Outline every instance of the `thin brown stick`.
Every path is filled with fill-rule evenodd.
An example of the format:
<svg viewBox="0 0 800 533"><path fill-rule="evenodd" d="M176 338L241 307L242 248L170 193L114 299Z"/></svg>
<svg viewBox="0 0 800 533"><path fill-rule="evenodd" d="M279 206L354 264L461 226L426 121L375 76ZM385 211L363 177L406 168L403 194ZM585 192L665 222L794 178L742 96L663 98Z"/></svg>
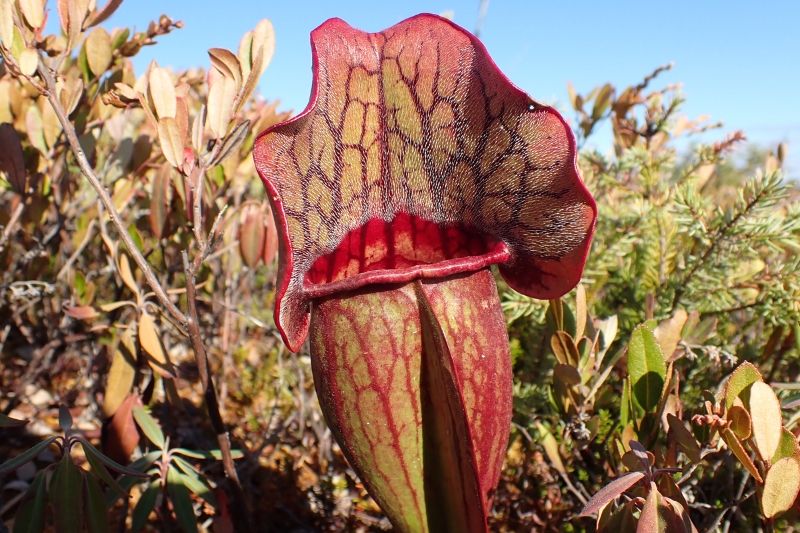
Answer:
<svg viewBox="0 0 800 533"><path fill-rule="evenodd" d="M149 286L159 301L176 322L185 326L196 358L204 390L204 397L211 421L219 444L226 476L232 481L236 495L232 502L236 507L234 514L235 520L244 523L236 531L251 531L250 516L247 510L243 491L232 458L229 434L221 417L215 388L209 372L207 355L203 342L198 319L195 277L202 264L218 242L213 233L207 241L201 236L200 200L205 166L201 164L195 185L195 215L194 222L198 248L194 261L189 265L185 251L188 317L173 303L153 272L149 264L134 243L123 224L110 196L98 178L81 147L74 129L57 95L56 84L52 73L40 57L38 71L47 88L43 93L48 99L55 112L80 169L97 193L120 237L134 261L142 272ZM213 152L218 152L220 143L216 144Z"/></svg>
<svg viewBox="0 0 800 533"><path fill-rule="evenodd" d="M2 235L0 235L0 253L4 248L6 243L15 229L15 228L21 217L25 206L24 196L17 205L8 222L3 229Z"/></svg>
<svg viewBox="0 0 800 533"><path fill-rule="evenodd" d="M45 94L54 110L80 169L97 193L120 237L134 261L142 272L148 284L163 307L180 323L185 323L187 318L170 299L166 292L156 277L149 264L134 243L123 224L122 219L116 209L110 196L96 175L80 144L75 131L58 97L55 80L50 70L40 57L38 70L47 90Z"/></svg>
<svg viewBox="0 0 800 533"><path fill-rule="evenodd" d="M184 259L187 280L186 284L187 292L188 319L186 323L186 327L191 345L195 353L195 357L204 391L204 397L213 429L216 435L222 457L223 467L226 475L233 485L235 496L231 501L234 507L232 515L237 524L236 531L252 531L251 517L247 507L245 495L232 458L230 437L221 416L216 390L210 373L207 353L203 343L199 325L195 276L210 248L198 252L190 265L188 261L188 256L184 250ZM212 233L208 241L214 242L215 238Z"/></svg>

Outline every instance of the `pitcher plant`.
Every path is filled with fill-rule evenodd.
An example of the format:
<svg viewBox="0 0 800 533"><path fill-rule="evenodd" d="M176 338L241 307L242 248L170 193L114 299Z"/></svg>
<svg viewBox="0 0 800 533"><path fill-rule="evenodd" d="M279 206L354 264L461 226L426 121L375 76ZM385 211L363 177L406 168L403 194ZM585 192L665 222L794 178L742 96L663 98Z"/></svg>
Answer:
<svg viewBox="0 0 800 533"><path fill-rule="evenodd" d="M597 207L577 172L575 139L568 125L555 110L532 99L505 78L476 37L444 18L423 13L378 33L364 33L335 18L311 32L314 80L309 105L302 113L261 133L254 147L255 163L268 192L279 235L275 322L288 348L297 352L308 336L315 384L322 411L348 461L398 532L483 532L507 448L512 412L512 372L508 335L491 266L495 264L509 287L540 300L561 297L579 282L594 228Z"/></svg>

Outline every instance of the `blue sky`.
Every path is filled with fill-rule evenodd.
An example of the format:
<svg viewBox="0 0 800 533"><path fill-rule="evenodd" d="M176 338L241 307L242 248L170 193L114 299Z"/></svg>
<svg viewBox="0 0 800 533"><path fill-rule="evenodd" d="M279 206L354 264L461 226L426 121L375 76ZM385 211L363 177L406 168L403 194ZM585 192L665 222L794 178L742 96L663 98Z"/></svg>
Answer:
<svg viewBox="0 0 800 533"><path fill-rule="evenodd" d="M609 80L619 88L636 83L657 66L674 60L675 69L659 78L660 84L681 82L688 101L683 110L691 118L704 114L725 123L723 129L703 138L708 141L742 128L751 140L770 147L784 140L789 143L788 175L798 180L800 173L800 1L664 1L648 0L607 2L587 1L558 2L490 0L480 36L498 65L512 81L540 101L556 105L571 119L566 86L569 79L581 93ZM227 0L212 2L205 0L126 0L106 26L134 24L141 29L164 12L185 23L185 28L163 38L159 44L144 50L135 61L138 73L155 57L162 66L181 68L209 64L206 49L219 45L236 51L241 35L264 17L272 19L277 42L274 60L261 80L260 91L268 100L279 98L285 108L301 111L307 104L311 82L309 32L330 17L338 17L365 31L378 31L417 13L453 11L455 22L474 31L480 0L405 0L401 2L296 0L280 1ZM610 135L598 136L599 148L607 149Z"/></svg>

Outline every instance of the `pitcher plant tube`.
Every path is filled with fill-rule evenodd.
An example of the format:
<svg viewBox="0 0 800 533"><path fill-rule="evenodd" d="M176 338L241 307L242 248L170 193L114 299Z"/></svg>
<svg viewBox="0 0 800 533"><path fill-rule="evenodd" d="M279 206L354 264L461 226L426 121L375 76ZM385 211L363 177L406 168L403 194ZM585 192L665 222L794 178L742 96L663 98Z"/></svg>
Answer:
<svg viewBox="0 0 800 533"><path fill-rule="evenodd" d="M309 336L315 385L324 415L350 464L399 532L483 532L507 447L512 410L512 373L508 337L491 264L512 288L528 296L544 299L558 298L579 283L594 228L597 207L577 172L575 140L568 125L555 110L533 100L503 76L482 44L469 32L438 16L423 13L378 33L364 33L335 18L311 32L314 80L309 105L302 113L261 133L254 147L254 161L267 190L280 236L275 322L287 346L296 352Z"/></svg>

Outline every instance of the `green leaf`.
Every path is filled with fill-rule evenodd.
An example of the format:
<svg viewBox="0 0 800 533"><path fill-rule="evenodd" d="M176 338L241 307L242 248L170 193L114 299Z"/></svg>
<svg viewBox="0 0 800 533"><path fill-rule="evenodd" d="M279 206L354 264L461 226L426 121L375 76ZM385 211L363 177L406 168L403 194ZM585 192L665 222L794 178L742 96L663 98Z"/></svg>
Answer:
<svg viewBox="0 0 800 533"><path fill-rule="evenodd" d="M674 513L669 505L664 501L655 484L651 482L649 493L642 509L637 528L637 533L677 533L676 529L671 527L674 521Z"/></svg>
<svg viewBox="0 0 800 533"><path fill-rule="evenodd" d="M145 411L141 406L134 406L132 410L135 419L137 423L149 440L155 444L158 448L163 449L165 445L165 439L162 431L160 427L150 414Z"/></svg>
<svg viewBox="0 0 800 533"><path fill-rule="evenodd" d="M68 408L62 404L59 407L59 416L58 414L59 424L60 428L65 432L70 430L73 424L73 420L70 412Z"/></svg>
<svg viewBox="0 0 800 533"><path fill-rule="evenodd" d="M626 377L623 382L623 388L621 397L620 414L620 426L623 427L627 426L631 416L631 388L630 377Z"/></svg>
<svg viewBox="0 0 800 533"><path fill-rule="evenodd" d="M109 533L109 516L108 509L105 504L105 500L103 492L101 488L92 475L87 474L83 476L84 480L84 492L85 516L87 520L87 526L90 533Z"/></svg>
<svg viewBox="0 0 800 533"><path fill-rule="evenodd" d="M28 462L34 458L52 443L59 437L51 437L46 440L38 444L14 458L0 465L0 475L3 475L15 470Z"/></svg>
<svg viewBox="0 0 800 533"><path fill-rule="evenodd" d="M184 484L179 472L174 467L169 466L167 476L167 487L178 523L185 533L197 533L197 522L189 491Z"/></svg>
<svg viewBox="0 0 800 533"><path fill-rule="evenodd" d="M27 420L17 420L9 417L2 413L0 413L0 428L16 427L20 427L28 424L30 422Z"/></svg>
<svg viewBox="0 0 800 533"><path fill-rule="evenodd" d="M39 533L44 530L45 522L45 508L47 499L46 470L42 470L36 475L21 503L14 520L13 533Z"/></svg>
<svg viewBox="0 0 800 533"><path fill-rule="evenodd" d="M56 533L81 533L83 524L82 504L83 484L82 477L83 471L75 465L70 455L66 453L58 466L51 482L51 498L54 512Z"/></svg>
<svg viewBox="0 0 800 533"><path fill-rule="evenodd" d="M569 333L562 331L556 331L551 338L551 347L559 363L570 365L574 367L578 367L580 360L580 356L574 340Z"/></svg>
<svg viewBox="0 0 800 533"><path fill-rule="evenodd" d="M107 484L113 488L123 496L130 497L127 491L113 478L105 467L95 455L94 452L89 451L89 447L84 447L85 456L92 469L92 472L103 480Z"/></svg>
<svg viewBox="0 0 800 533"><path fill-rule="evenodd" d="M733 404L736 397L739 397L742 392L756 382L762 381L762 376L755 366L748 362L744 362L732 373L727 382L725 393L726 408L730 408Z"/></svg>
<svg viewBox="0 0 800 533"><path fill-rule="evenodd" d="M633 397L637 404L647 412L651 412L659 404L666 376L666 365L663 353L660 348L651 329L641 324L633 332L630 339L628 349L628 369L631 379L633 391Z"/></svg>
<svg viewBox="0 0 800 533"><path fill-rule="evenodd" d="M597 533L636 533L636 520L633 515L633 507L632 503L627 503L616 510L605 523L600 526Z"/></svg>
<svg viewBox="0 0 800 533"><path fill-rule="evenodd" d="M547 428L539 422L538 429L542 445L548 458L556 470L565 475L567 472L561 457L557 440Z"/></svg>
<svg viewBox="0 0 800 533"><path fill-rule="evenodd" d="M800 448L792 432L784 427L781 430L781 436L776 451L771 460L773 464L782 459L787 458L794 458L800 462Z"/></svg>
<svg viewBox="0 0 800 533"><path fill-rule="evenodd" d="M220 450L216 449L208 451L196 451L183 448L176 448L171 451L188 457L199 459L213 459L220 460L223 458ZM236 449L230 451L231 453L232 459L239 459L244 457L243 451Z"/></svg>
<svg viewBox="0 0 800 533"><path fill-rule="evenodd" d="M441 326L432 309L422 284L418 280L414 286L419 305L423 348L422 353L421 388L423 447L423 457L425 462L424 481L428 526L431 531L459 533L484 533L486 529L486 519L468 421L457 383L451 353Z"/></svg>
<svg viewBox="0 0 800 533"><path fill-rule="evenodd" d="M140 470L133 468L133 464L129 467L124 466L116 462L103 454L95 448L83 437L78 437L78 439L84 448L85 453L87 457L91 455L95 459L117 472L131 476L141 478L147 477L148 476L140 471ZM157 455L161 455L158 452Z"/></svg>
<svg viewBox="0 0 800 533"><path fill-rule="evenodd" d="M154 481L141 495L136 505L132 514L132 520L131 533L138 533L147 522L157 500L160 484L158 481Z"/></svg>
<svg viewBox="0 0 800 533"><path fill-rule="evenodd" d="M786 511L791 508L800 490L800 464L793 458L784 458L772 465L767 473L761 498L761 507L765 518L771 518Z"/></svg>
<svg viewBox="0 0 800 533"><path fill-rule="evenodd" d="M136 246L140 251L144 251L144 244L140 234L136 227L133 224L128 227L128 232L131 238Z"/></svg>
<svg viewBox="0 0 800 533"><path fill-rule="evenodd" d="M178 473L183 483L192 493L201 498L216 509L219 508L218 502L211 488L203 477L194 472L194 475L186 473ZM182 465L179 464L179 459L174 462L185 472L184 467L189 465L186 464Z"/></svg>

